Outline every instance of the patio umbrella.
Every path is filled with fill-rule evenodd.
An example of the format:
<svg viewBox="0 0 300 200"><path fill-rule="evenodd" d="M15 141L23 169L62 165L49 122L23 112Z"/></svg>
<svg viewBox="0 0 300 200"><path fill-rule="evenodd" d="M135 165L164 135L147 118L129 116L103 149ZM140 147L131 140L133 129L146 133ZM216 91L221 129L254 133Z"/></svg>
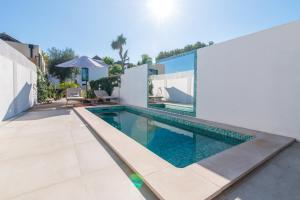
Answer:
<svg viewBox="0 0 300 200"><path fill-rule="evenodd" d="M100 68L107 67L109 66L102 61L103 60L98 60L90 58L87 56L80 56L82 57L77 57L73 59L60 64L56 65L56 67L67 68L75 67L76 68L94 68L92 67ZM86 91L87 89L87 81L89 80L84 80L82 81L86 81Z"/></svg>
<svg viewBox="0 0 300 200"><path fill-rule="evenodd" d="M77 57L73 59L60 64L56 65L56 67L67 68L73 67L80 68L86 68L97 67L101 68L104 67L108 67L108 65L104 63L104 62L100 60L96 60L88 57L89 56L80 56L82 57Z"/></svg>

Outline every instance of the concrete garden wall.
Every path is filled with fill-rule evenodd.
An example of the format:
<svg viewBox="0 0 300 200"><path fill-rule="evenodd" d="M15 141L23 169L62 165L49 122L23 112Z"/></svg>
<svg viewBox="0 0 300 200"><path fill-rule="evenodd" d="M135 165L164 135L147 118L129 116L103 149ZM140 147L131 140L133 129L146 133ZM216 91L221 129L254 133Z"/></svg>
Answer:
<svg viewBox="0 0 300 200"><path fill-rule="evenodd" d="M143 107L147 107L147 90L148 84L147 86L148 78L148 66L146 65L143 65L135 67L127 69L126 69L123 75L121 75L120 99L121 104L129 104Z"/></svg>
<svg viewBox="0 0 300 200"><path fill-rule="evenodd" d="M36 88L36 81L37 79L36 66L30 61L22 54L7 44L7 43L0 39L0 90L1 94L0 101L0 120L2 121L8 119L29 108L35 104L37 97Z"/></svg>
<svg viewBox="0 0 300 200"><path fill-rule="evenodd" d="M264 131L296 138L300 141L300 30L300 21L256 33L198 50L197 75L197 97L196 114L198 118Z"/></svg>

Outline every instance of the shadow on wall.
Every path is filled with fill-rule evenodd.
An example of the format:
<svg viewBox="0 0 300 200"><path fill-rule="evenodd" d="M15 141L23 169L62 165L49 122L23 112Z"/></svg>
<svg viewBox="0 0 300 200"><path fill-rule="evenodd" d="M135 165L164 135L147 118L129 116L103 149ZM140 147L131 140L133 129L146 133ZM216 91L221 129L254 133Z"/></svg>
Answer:
<svg viewBox="0 0 300 200"><path fill-rule="evenodd" d="M34 100L30 98L34 98L32 94L33 91L34 93L34 87L33 89L32 84L25 83L25 84L17 95L10 104L10 105L3 119L1 120L7 120L26 110L30 108ZM37 120L47 118L60 116L65 115L70 115L70 109L60 109L56 107L55 108L53 112L49 111L54 109L53 108L42 110L37 111L39 112L30 112L25 115L19 117L13 120L16 121Z"/></svg>
<svg viewBox="0 0 300 200"><path fill-rule="evenodd" d="M175 87L170 87L172 88L165 88L169 96L168 99L170 101L178 103L191 104L193 103L193 96L192 96L188 94L183 92Z"/></svg>
<svg viewBox="0 0 300 200"><path fill-rule="evenodd" d="M13 117L17 114L27 109L20 110L22 109L20 108L29 108L30 106L30 96L32 85L33 84L29 84L26 82L24 86L23 86L21 90L13 100L10 104L5 115L2 120L6 120Z"/></svg>

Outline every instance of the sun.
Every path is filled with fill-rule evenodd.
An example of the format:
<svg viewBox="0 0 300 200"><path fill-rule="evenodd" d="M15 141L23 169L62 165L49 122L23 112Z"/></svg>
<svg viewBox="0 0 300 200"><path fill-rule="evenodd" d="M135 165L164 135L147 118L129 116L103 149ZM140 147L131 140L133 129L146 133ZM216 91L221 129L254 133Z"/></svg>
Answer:
<svg viewBox="0 0 300 200"><path fill-rule="evenodd" d="M152 15L157 21L162 22L166 21L167 20L172 17L175 13L175 4L174 0L148 0L148 4L147 5Z"/></svg>

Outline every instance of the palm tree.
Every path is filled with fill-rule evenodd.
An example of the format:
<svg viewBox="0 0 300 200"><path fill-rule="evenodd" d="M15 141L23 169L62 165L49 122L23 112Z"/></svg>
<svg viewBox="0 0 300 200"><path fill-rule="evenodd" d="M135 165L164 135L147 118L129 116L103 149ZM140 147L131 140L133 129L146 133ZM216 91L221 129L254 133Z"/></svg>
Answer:
<svg viewBox="0 0 300 200"><path fill-rule="evenodd" d="M129 60L128 54L128 50L126 50L123 54L123 46L127 45L126 44L126 40L128 40L122 35L124 34L122 34L118 36L116 40L112 41L111 45L112 49L117 50L119 50L119 56L121 60L122 72L124 72L124 68L127 63Z"/></svg>
<svg viewBox="0 0 300 200"><path fill-rule="evenodd" d="M152 62L152 58L148 55L146 54L142 54L141 56L142 60L140 61L138 61L137 65L150 64L151 66Z"/></svg>

